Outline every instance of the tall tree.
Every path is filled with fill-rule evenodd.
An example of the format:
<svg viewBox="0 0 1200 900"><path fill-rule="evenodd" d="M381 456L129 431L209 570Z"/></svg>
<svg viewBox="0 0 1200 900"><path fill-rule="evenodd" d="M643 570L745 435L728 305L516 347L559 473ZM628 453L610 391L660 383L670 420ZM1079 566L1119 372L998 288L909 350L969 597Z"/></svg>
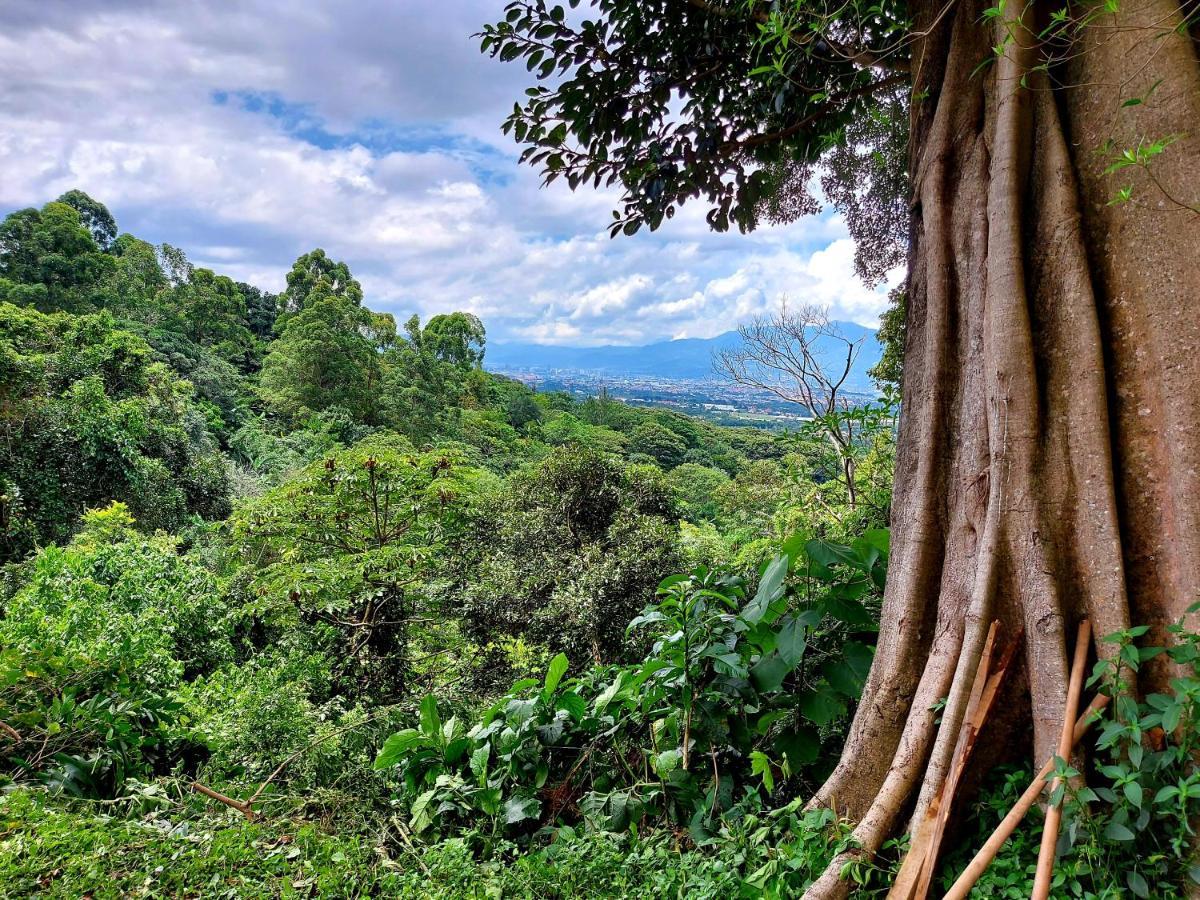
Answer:
<svg viewBox="0 0 1200 900"><path fill-rule="evenodd" d="M310 296L316 294L343 298L357 306L362 304L363 296L361 285L353 277L347 264L328 257L323 249L317 248L299 257L286 277L287 288L280 296L280 326L289 317L303 310L308 305Z"/></svg>
<svg viewBox="0 0 1200 900"><path fill-rule="evenodd" d="M840 764L814 799L852 816L863 851L874 852L914 805L920 818L943 785L990 620L999 619L1010 636L1024 627L1026 678L1009 708L1025 708L1036 764L1052 757L1066 702L1067 636L1085 615L1102 636L1136 622L1153 624L1152 641L1200 595L1200 371L1199 266L1200 70L1194 4L1160 0L1061 6L1040 0L1014 6L915 0L912 4L728 0L595 0L586 20L538 0L521 0L482 35L484 49L506 60L521 58L543 79L505 124L549 180L621 186L613 233L658 226L688 199L704 198L712 226L749 228L784 197L784 212L805 212L804 177L821 160L861 199L887 183L889 141L857 153L845 137L863 115L881 118L911 98L907 155L908 209L907 331L893 526L895 536L877 655ZM813 898L845 895L840 857L808 892ZM1170 672L1166 663L1142 670L1146 688L1161 685ZM877 274L888 254L862 258L864 273Z"/></svg>
<svg viewBox="0 0 1200 900"><path fill-rule="evenodd" d="M273 328L278 312L278 297L255 286L238 281L236 287L246 301L246 326L257 339L268 342L273 337Z"/></svg>
<svg viewBox="0 0 1200 900"><path fill-rule="evenodd" d="M44 311L62 310L87 313L98 304L97 288L115 268L113 257L102 253L74 207L54 201L39 209L27 208L10 214L0 225L0 298L18 305L35 306Z"/></svg>
<svg viewBox="0 0 1200 900"><path fill-rule="evenodd" d="M91 234L96 244L102 251L107 252L111 249L118 233L116 221L106 206L79 189L72 189L59 197L56 202L65 204L75 209L79 214L81 223Z"/></svg>
<svg viewBox="0 0 1200 900"><path fill-rule="evenodd" d="M293 418L340 406L359 421L373 421L378 405L377 394L381 377L380 348L394 340L395 326L390 315L374 314L345 297L330 293L322 289L311 294L304 309L289 319L263 362L260 383L261 394L267 406L285 417Z"/></svg>
<svg viewBox="0 0 1200 900"><path fill-rule="evenodd" d="M476 377L480 372L486 338L483 325L477 317L464 312L433 316L423 328L417 315L411 316L404 326L405 337L388 357L386 404L393 424L416 441L424 441L446 428L465 400L487 389Z"/></svg>

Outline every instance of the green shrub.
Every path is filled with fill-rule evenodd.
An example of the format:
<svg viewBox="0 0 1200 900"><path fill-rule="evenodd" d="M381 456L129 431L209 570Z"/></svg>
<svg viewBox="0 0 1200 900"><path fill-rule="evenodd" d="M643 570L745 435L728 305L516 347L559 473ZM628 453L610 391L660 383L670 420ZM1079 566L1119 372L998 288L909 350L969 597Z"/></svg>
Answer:
<svg viewBox="0 0 1200 900"><path fill-rule="evenodd" d="M28 565L28 581L12 596L0 625L0 705L10 711L5 719L23 734L6 767L10 777L39 776L77 793L111 793L128 777L163 763L178 708L172 693L181 679L209 670L232 657L225 611L212 576L192 560L178 554L170 538L146 538L128 529L132 521L118 505L87 515L82 535L67 548L48 547Z"/></svg>

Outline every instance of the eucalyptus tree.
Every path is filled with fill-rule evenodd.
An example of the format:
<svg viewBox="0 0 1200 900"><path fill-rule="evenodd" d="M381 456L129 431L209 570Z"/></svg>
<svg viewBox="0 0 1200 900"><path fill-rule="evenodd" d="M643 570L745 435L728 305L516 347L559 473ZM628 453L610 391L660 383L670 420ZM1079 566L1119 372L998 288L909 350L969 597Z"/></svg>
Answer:
<svg viewBox="0 0 1200 900"><path fill-rule="evenodd" d="M1052 757L1066 702L1068 635L1085 615L1102 636L1143 621L1157 626L1181 617L1200 592L1200 271L1200 68L1193 0L991 4L986 0L847 0L594 0L583 10L519 0L481 34L483 49L505 61L521 60L538 79L504 124L548 181L617 188L622 199L610 225L614 234L659 228L687 202L705 204L709 223L719 230L791 218L817 208L807 186L817 174L858 240L860 273L873 280L902 257L907 263L903 406L892 519L895 538L877 655L841 762L814 799L852 816L864 851L876 850L914 804L920 817L943 785L989 622L999 618L1010 636L1025 628L1024 708L1037 764ZM838 896L840 858L809 892L814 897ZM1170 667L1155 663L1141 673L1151 689L1167 680Z"/></svg>

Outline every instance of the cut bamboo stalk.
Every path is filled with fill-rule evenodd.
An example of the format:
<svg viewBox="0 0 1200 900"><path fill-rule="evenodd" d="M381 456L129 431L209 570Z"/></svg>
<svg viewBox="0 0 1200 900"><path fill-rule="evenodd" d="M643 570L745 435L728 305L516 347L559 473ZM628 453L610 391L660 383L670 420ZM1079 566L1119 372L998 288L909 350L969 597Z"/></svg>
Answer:
<svg viewBox="0 0 1200 900"><path fill-rule="evenodd" d="M1033 779L1029 786L968 865L945 896L943 900L965 900L971 889L995 857L1003 845L1024 819L1046 786L1046 778L1053 771L1054 759L1046 762ZM1071 746L1078 744L1095 719L1096 714L1106 707L1111 699L1106 695L1098 695L1076 721Z"/></svg>
<svg viewBox="0 0 1200 900"><path fill-rule="evenodd" d="M253 821L256 815L250 804L233 799L198 782L192 782L192 789L242 813L248 820Z"/></svg>
<svg viewBox="0 0 1200 900"><path fill-rule="evenodd" d="M936 829L920 874L916 896L920 900L928 897L943 839L952 809L952 804L981 730L996 701L1001 686L1023 637L1022 630L1006 647L994 669L989 659L987 678L973 714L968 717L963 735L964 750L950 774L951 780L943 790L944 797L937 806Z"/></svg>
<svg viewBox="0 0 1200 900"><path fill-rule="evenodd" d="M989 629L985 645L980 657L967 708L943 786L933 799L924 818L916 827L910 849L888 895L889 900L923 900L927 895L956 790L974 746L976 737L994 702L997 690L1011 661L1016 642L1008 645L993 673L991 662L999 621L994 621Z"/></svg>
<svg viewBox="0 0 1200 900"><path fill-rule="evenodd" d="M1081 692L1090 636L1090 622L1085 619L1079 626L1071 672L1058 755L1064 761L1069 760L1073 745L1073 731L1072 724L1075 720ZM1053 793L1061 784L1061 778L1055 778L1051 786L1051 802L1047 809L1033 890L1030 900L1047 900L1054 867L1063 804L1053 802Z"/></svg>

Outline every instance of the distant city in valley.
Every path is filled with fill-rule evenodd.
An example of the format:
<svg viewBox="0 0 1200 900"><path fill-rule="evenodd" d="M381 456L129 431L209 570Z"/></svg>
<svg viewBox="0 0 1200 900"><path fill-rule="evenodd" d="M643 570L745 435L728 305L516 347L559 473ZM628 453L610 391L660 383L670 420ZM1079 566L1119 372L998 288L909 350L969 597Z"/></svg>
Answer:
<svg viewBox="0 0 1200 900"><path fill-rule="evenodd" d="M729 332L710 339L684 339L639 346L572 347L547 345L503 343L489 345L485 359L485 368L519 380L539 391L562 391L580 399L606 391L615 399L632 405L664 407L726 425L748 425L771 429L786 429L798 426L805 418L803 409L769 392L736 384L713 374L712 353L739 344L737 332ZM848 398L867 401L878 395L867 371L878 362L881 351L873 330L853 323L838 322L838 328L849 340L861 340L859 354L845 385Z"/></svg>

